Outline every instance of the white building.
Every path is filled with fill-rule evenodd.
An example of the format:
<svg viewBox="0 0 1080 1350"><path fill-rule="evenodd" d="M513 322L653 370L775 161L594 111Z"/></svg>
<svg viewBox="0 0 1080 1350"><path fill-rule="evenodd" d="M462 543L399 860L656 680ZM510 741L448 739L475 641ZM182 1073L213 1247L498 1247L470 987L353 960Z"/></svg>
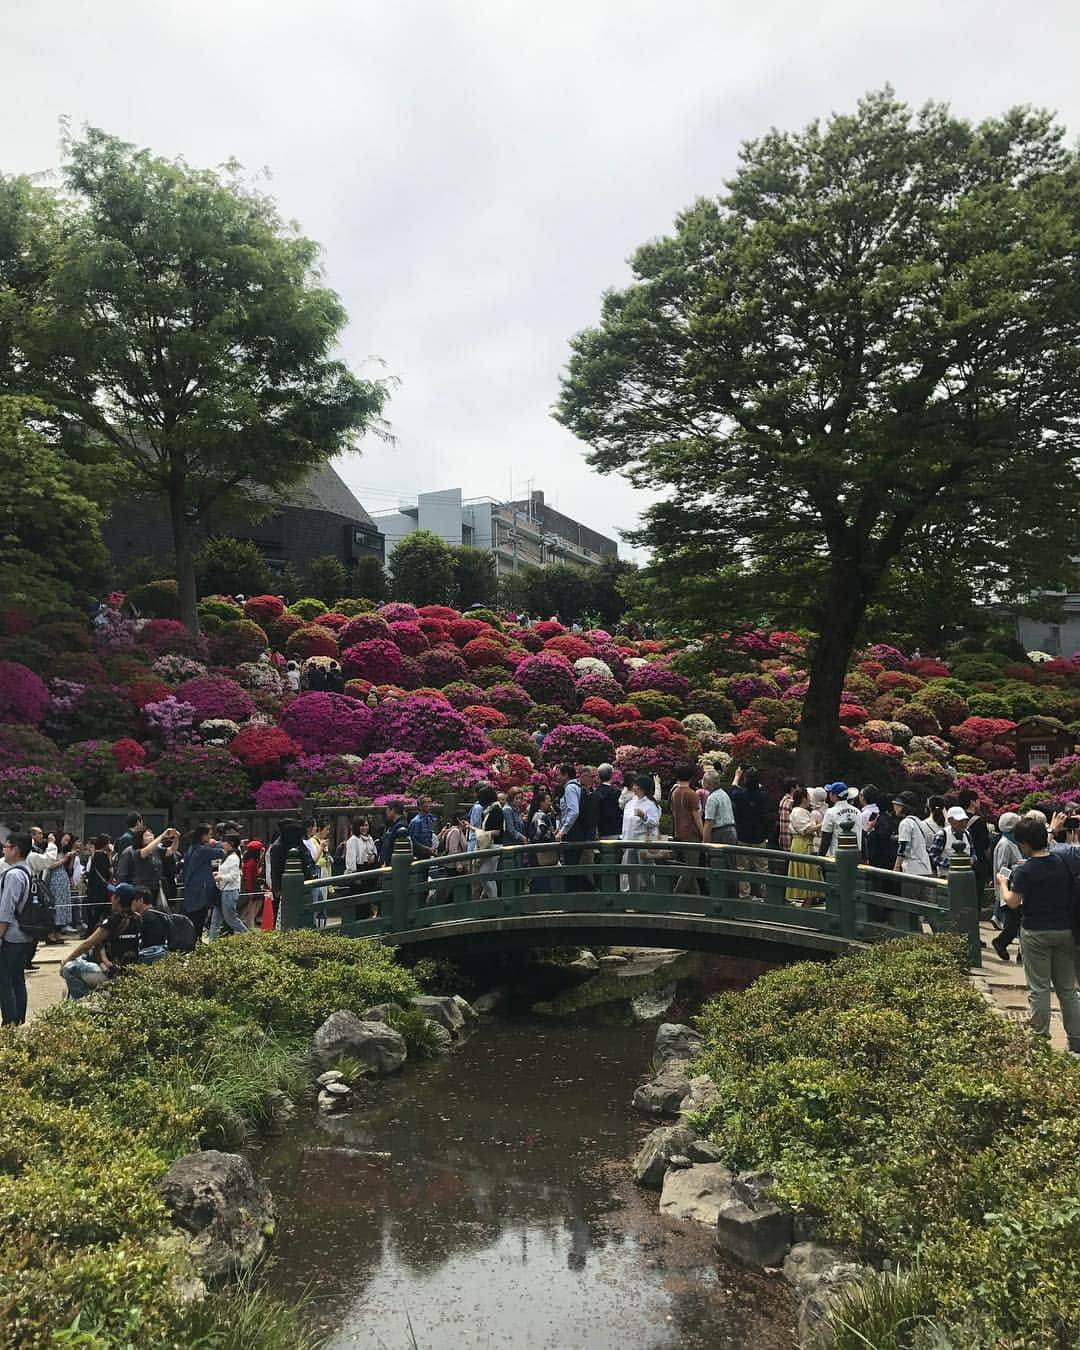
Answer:
<svg viewBox="0 0 1080 1350"><path fill-rule="evenodd" d="M384 536L387 560L398 541L417 529L429 530L452 546L466 545L494 553L497 575L502 576L528 567L559 563L587 567L617 555L617 542L547 506L542 491L533 491L525 501L497 502L489 498L463 499L460 488L418 494L415 504L403 504L397 510L374 514L374 522Z"/></svg>

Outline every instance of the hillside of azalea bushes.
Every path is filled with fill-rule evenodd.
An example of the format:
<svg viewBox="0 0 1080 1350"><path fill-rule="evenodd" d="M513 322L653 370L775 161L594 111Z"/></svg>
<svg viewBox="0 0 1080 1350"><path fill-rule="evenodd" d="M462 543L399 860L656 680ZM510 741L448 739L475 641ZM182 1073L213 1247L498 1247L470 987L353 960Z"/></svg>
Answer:
<svg viewBox="0 0 1080 1350"><path fill-rule="evenodd" d="M728 634L711 644L641 640L597 630L573 634L554 621L523 628L488 611L463 614L446 607L342 601L333 611L314 598L286 606L275 596L253 597L241 607L223 596L201 601L202 637L170 619L132 619L118 594L91 625L67 616L45 622L17 612L0 614L0 820L61 807L66 797L80 794L92 805L157 805L179 810L294 809L308 796L339 804L377 803L391 795L469 793L479 781L526 785L543 780L558 761L611 762L621 771L658 773L666 787L681 762L725 770L739 760L756 762L768 784L790 772L806 681L806 635L790 632ZM859 653L847 677L840 715L850 750L835 772L894 791L907 785L928 793L969 785L977 789L988 811L1080 800L1080 755L1028 774L1016 771L1009 736L1019 719L1038 714L1080 735L1080 660L1016 661L994 653L928 659L878 644ZM290 692L283 663L315 657L339 660L346 681L344 693ZM542 724L550 729L540 749L531 736Z"/></svg>

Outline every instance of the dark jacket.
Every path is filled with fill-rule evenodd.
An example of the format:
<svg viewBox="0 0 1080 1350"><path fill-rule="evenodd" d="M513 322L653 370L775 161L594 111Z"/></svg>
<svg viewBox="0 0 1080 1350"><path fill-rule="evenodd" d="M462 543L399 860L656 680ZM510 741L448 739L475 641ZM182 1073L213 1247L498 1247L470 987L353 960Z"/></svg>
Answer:
<svg viewBox="0 0 1080 1350"><path fill-rule="evenodd" d="M595 805L595 819L597 836L601 839L620 838L622 830L622 811L619 806L619 791L609 782L601 782L592 794L592 798Z"/></svg>

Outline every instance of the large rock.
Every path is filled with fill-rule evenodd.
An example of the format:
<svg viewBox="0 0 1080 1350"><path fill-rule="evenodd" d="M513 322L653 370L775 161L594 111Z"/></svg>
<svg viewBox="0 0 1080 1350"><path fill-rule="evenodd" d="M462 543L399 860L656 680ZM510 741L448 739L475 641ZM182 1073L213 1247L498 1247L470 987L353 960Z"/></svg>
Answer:
<svg viewBox="0 0 1080 1350"><path fill-rule="evenodd" d="M646 1138L634 1161L633 1167L635 1179L638 1184L653 1189L661 1189L671 1157L688 1152L694 1141L693 1131L686 1125L674 1125L656 1128Z"/></svg>
<svg viewBox="0 0 1080 1350"><path fill-rule="evenodd" d="M690 1060L702 1049L703 1037L692 1028L684 1024L663 1023L658 1027L655 1044L655 1054L662 1061L673 1059Z"/></svg>
<svg viewBox="0 0 1080 1350"><path fill-rule="evenodd" d="M707 1075L699 1075L689 1078L690 1090L679 1107L682 1113L697 1112L703 1112L720 1103L719 1093L712 1079Z"/></svg>
<svg viewBox="0 0 1080 1350"><path fill-rule="evenodd" d="M672 1060L666 1063L662 1071L650 1082L640 1085L635 1091L632 1101L633 1109L651 1117L676 1116L679 1112L683 1101L691 1090L687 1061Z"/></svg>
<svg viewBox="0 0 1080 1350"><path fill-rule="evenodd" d="M214 1278L240 1271L249 1267L262 1256L274 1232L275 1213L269 1189L255 1177L246 1159L236 1154L208 1150L176 1159L159 1184L159 1190L176 1226L188 1236L188 1248L193 1264L202 1278Z"/></svg>
<svg viewBox="0 0 1080 1350"><path fill-rule="evenodd" d="M600 969L597 957L590 951L586 950L582 950L578 957L569 963L569 968L576 971L592 973Z"/></svg>
<svg viewBox="0 0 1080 1350"><path fill-rule="evenodd" d="M707 1140L695 1139L686 1150L688 1156L692 1162L701 1163L723 1162L725 1156L723 1150L717 1145Z"/></svg>
<svg viewBox="0 0 1080 1350"><path fill-rule="evenodd" d="M737 1200L719 1211L717 1222L717 1244L746 1265L759 1267L778 1266L784 1259L792 1243L792 1219L790 1213L767 1201L754 1205Z"/></svg>
<svg viewBox="0 0 1080 1350"><path fill-rule="evenodd" d="M451 996L452 1000L462 1014L463 1019L466 1024L477 1019L479 1015L473 1007L465 998L457 994Z"/></svg>
<svg viewBox="0 0 1080 1350"><path fill-rule="evenodd" d="M421 995L412 999L412 1006L421 1012L428 1019L446 1028L452 1035L456 1035L462 1031L465 1025L465 1017L455 998L451 996Z"/></svg>
<svg viewBox="0 0 1080 1350"><path fill-rule="evenodd" d="M377 1076L384 1076L400 1070L406 1059L406 1043L401 1034L382 1022L361 1020L354 1012L342 1010L331 1014L315 1033L312 1046L312 1054L318 1068L324 1070L344 1055L356 1060L366 1069Z"/></svg>
<svg viewBox="0 0 1080 1350"><path fill-rule="evenodd" d="M707 1163L679 1170L670 1170L665 1174L659 1208L660 1213L670 1218L691 1220L713 1227L717 1225L722 1210L736 1200L731 1187L732 1173L720 1163Z"/></svg>

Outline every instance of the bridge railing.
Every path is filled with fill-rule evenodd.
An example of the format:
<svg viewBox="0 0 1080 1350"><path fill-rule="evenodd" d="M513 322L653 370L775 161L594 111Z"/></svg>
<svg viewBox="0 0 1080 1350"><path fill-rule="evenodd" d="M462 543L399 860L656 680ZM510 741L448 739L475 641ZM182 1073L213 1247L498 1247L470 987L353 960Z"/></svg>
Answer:
<svg viewBox="0 0 1080 1350"><path fill-rule="evenodd" d="M622 839L502 847L415 861L407 849L394 855L389 866L363 872L304 881L298 859L287 862L282 884L283 927L314 927L322 916L337 916L341 934L398 940L421 929L448 928L459 921L552 913L698 916L807 930L854 941L873 941L924 930L959 932L967 938L971 964L980 964L975 882L970 868L951 867L948 880L912 877L860 865L855 838L841 835L835 859L732 844L685 843L665 840L630 849Z"/></svg>

